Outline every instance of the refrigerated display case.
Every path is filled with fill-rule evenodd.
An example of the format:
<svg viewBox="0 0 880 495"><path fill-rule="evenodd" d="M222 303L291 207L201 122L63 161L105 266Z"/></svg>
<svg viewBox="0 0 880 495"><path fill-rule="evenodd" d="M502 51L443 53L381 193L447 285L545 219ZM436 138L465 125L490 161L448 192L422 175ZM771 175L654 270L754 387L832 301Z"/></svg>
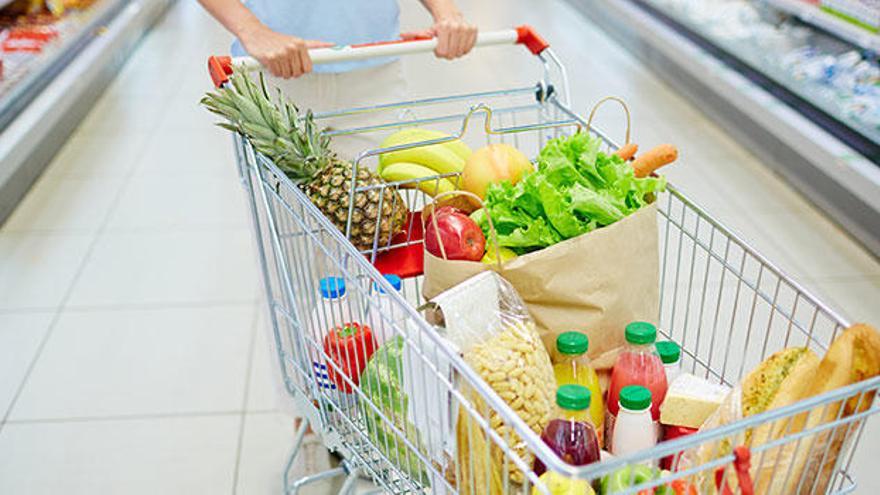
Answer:
<svg viewBox="0 0 880 495"><path fill-rule="evenodd" d="M638 4L657 17L697 38L742 71L751 71L751 80L771 90L795 109L802 110L829 132L875 163L880 164L880 64L876 50L880 50L880 36L871 30L865 15L865 26L843 19L805 0L636 0ZM875 7L880 11L880 2Z"/></svg>
<svg viewBox="0 0 880 495"><path fill-rule="evenodd" d="M143 35L161 15L173 0L0 0L0 157L0 224L7 217L95 101Z"/></svg>
<svg viewBox="0 0 880 495"><path fill-rule="evenodd" d="M880 255L880 58L880 0L568 0L660 75L674 84L746 146L760 152L772 167L876 254Z"/></svg>

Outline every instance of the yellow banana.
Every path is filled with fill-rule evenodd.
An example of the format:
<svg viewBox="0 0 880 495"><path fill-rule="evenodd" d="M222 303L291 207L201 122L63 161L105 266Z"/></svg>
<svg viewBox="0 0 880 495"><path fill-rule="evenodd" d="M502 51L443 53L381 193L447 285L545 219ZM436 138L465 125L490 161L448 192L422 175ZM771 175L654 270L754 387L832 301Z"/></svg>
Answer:
<svg viewBox="0 0 880 495"><path fill-rule="evenodd" d="M431 169L418 164L405 162L400 162L387 165L380 174L383 179L387 182L403 182L399 187L415 189L416 188L433 197L443 192L452 191L456 189L452 181L446 178L439 178L437 172Z"/></svg>
<svg viewBox="0 0 880 495"><path fill-rule="evenodd" d="M415 163L423 165L434 170L438 173L448 173L459 172L463 169L465 161L471 153L470 148L464 143L459 140L455 140L445 143L426 146L379 155L379 170L392 163L403 162ZM381 147L388 147L449 137L449 135L441 132L414 128L410 128L401 130L382 141Z"/></svg>

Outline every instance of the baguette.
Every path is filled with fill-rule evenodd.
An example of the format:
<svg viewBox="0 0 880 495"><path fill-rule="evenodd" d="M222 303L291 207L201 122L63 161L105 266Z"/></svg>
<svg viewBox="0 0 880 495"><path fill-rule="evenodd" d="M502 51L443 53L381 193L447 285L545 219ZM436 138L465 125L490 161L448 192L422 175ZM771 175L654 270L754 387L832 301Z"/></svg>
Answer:
<svg viewBox="0 0 880 495"><path fill-rule="evenodd" d="M808 348L786 348L768 357L748 374L715 412L700 426L700 431L710 430L741 419L745 417L788 405L796 401L809 385L809 381L818 369L819 357ZM695 453L686 455L691 468L699 467L733 451L734 443L756 447L772 439L774 434L780 432L785 425L768 424L745 432L745 438L738 435L702 445ZM757 482L755 493L786 493L778 486L772 486L765 466L754 464L752 470ZM713 477L707 472L702 474L701 493L719 493ZM732 466L727 466L728 472L725 478L735 487L736 479ZM776 459L777 448L767 452L764 458Z"/></svg>
<svg viewBox="0 0 880 495"><path fill-rule="evenodd" d="M818 372L807 389L804 398L815 396L880 375L880 332L866 324L856 324L845 331L835 339L819 365ZM833 476L838 456L861 426L861 421L856 421L807 437L811 441L803 442L794 461L789 492L801 494L825 493ZM875 394L873 390L863 394L858 394L845 401L839 401L826 406L823 413L811 415L805 428L815 428L824 423L842 419L870 408Z"/></svg>

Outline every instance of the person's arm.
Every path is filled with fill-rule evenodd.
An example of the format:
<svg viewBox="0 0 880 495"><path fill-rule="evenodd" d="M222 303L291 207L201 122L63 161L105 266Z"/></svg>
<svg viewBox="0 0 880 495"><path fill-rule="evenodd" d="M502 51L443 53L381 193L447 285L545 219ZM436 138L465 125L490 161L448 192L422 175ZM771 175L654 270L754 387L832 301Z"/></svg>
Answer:
<svg viewBox="0 0 880 495"><path fill-rule="evenodd" d="M305 40L273 31L266 26L246 7L238 0L199 0L203 7L232 34L239 39L247 52L256 59L274 75L285 78L297 77L312 71L312 62L307 49L314 47L332 46L332 43Z"/></svg>
<svg viewBox="0 0 880 495"><path fill-rule="evenodd" d="M401 34L404 39L418 36L429 35L437 38L436 56L441 58L452 59L465 55L472 49L476 41L477 33L477 28L467 22L452 0L421 0L421 2L434 18L434 25L426 31Z"/></svg>

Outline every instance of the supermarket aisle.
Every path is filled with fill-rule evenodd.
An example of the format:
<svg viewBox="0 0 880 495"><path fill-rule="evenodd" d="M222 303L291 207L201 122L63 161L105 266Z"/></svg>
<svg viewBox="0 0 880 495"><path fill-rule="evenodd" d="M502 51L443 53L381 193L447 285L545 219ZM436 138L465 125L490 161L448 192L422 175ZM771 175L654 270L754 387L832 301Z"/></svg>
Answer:
<svg viewBox="0 0 880 495"><path fill-rule="evenodd" d="M228 37L192 2L179 2L146 40L0 234L0 493L279 493L281 468L291 441L292 421L275 411L269 374L276 370L264 338L256 259L227 134L211 126L213 119L196 104L207 83L202 64L207 54L226 51ZM463 9L484 29L529 22L550 39L569 68L576 108L584 112L591 102L611 91L631 102L637 139L646 144L679 143L686 164L669 170L670 177L772 258L856 319L880 322L880 265L759 164L761 160L735 144L727 135L559 0L534 10L528 0L501 2L461 1ZM524 57L521 65L506 58L522 53L495 49L453 65L424 57L407 62L413 94L436 94L440 80L443 92L491 88L534 79L538 70ZM855 470L866 492L880 488L880 475L868 471L870 457L880 454L879 428L875 420ZM427 25L425 15L407 2L403 26ZM608 129L622 129L622 119L613 111L602 111L601 120Z"/></svg>

